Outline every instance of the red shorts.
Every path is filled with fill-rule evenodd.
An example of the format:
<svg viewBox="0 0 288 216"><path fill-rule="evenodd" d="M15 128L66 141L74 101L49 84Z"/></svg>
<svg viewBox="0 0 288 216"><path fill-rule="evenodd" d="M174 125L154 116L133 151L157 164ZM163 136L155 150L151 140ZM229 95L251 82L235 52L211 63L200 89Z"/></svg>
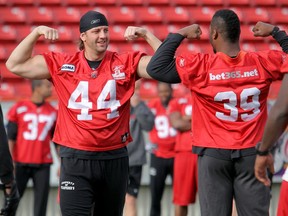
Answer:
<svg viewBox="0 0 288 216"><path fill-rule="evenodd" d="M197 159L198 155L194 154L191 152L177 152L175 157L174 160L174 165L173 188L173 203L177 205L186 206L187 206L192 203L195 203L198 183L197 182Z"/></svg>
<svg viewBox="0 0 288 216"><path fill-rule="evenodd" d="M284 180L283 180L281 184L280 194L279 199L278 205L277 216L287 216L288 214L288 182Z"/></svg>

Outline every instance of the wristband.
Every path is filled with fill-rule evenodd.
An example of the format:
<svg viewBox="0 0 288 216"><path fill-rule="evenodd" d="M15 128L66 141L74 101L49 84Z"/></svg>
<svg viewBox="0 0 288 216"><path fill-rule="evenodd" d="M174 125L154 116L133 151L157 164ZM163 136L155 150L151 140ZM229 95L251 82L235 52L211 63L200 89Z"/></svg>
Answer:
<svg viewBox="0 0 288 216"><path fill-rule="evenodd" d="M266 156L271 152L269 150L261 151L259 149L261 142L260 142L256 145L255 150L256 148L256 154L260 156Z"/></svg>
<svg viewBox="0 0 288 216"><path fill-rule="evenodd" d="M278 28L280 27L275 26L272 31L271 34L272 37L274 37L276 33L278 33L280 29Z"/></svg>

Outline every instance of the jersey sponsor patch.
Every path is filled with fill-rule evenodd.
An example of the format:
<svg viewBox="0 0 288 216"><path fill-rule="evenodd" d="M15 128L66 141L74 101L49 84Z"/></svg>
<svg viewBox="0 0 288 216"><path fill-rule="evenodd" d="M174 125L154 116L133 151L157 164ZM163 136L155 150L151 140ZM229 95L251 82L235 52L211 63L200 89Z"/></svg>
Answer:
<svg viewBox="0 0 288 216"><path fill-rule="evenodd" d="M61 68L61 71L64 71L75 72L75 65L69 64L63 64Z"/></svg>
<svg viewBox="0 0 288 216"><path fill-rule="evenodd" d="M260 74L259 73L256 67L251 67L247 68L247 67L245 68L238 68L232 71L224 71L220 70L216 71L210 71L209 74L209 78L210 82L221 81L229 82L232 80L236 80L241 79L239 80L247 79L251 80L252 79L259 79Z"/></svg>
<svg viewBox="0 0 288 216"><path fill-rule="evenodd" d="M114 67L113 68L113 72L115 73L112 73L112 77L116 80L118 80L125 79L126 75L125 76L125 72L121 71L124 67L123 65L119 65Z"/></svg>

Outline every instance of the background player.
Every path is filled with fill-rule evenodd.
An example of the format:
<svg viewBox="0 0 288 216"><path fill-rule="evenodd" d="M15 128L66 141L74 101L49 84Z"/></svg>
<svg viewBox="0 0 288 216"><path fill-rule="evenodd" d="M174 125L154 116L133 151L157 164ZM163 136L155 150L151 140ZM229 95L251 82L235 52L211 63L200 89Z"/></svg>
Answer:
<svg viewBox="0 0 288 216"><path fill-rule="evenodd" d="M170 102L173 94L173 90L170 84L159 82L157 86L158 95L159 97L149 101L148 105L155 116L154 124L154 128L149 132L150 143L156 148L152 149L150 161L150 171L149 169L150 179L151 203L150 216L161 216L161 201L165 187L165 179L170 175L173 179L173 168L175 152L174 150L175 144L175 138L177 133L175 129L171 127L167 111Z"/></svg>
<svg viewBox="0 0 288 216"><path fill-rule="evenodd" d="M188 208L189 204L193 204L196 200L197 188L197 155L192 152L191 127L192 102L190 93L187 88L187 93L181 97L173 99L169 104L168 113L169 111L170 121L172 126L177 132L175 148L174 168L173 185L173 202L175 205L175 216L188 216Z"/></svg>
<svg viewBox="0 0 288 216"><path fill-rule="evenodd" d="M7 136L6 131L3 120L3 114L1 104L0 106L0 160L0 173L1 187L4 191L4 199L5 197L4 205L0 212L0 215L9 216L15 216L16 214L17 207L19 202L19 195L16 183L14 178L12 157L11 156L9 149Z"/></svg>
<svg viewBox="0 0 288 216"><path fill-rule="evenodd" d="M153 129L154 123L154 116L150 109L147 106L144 101L141 100L140 95L140 90L141 80L138 80L135 84L135 91L133 95L130 100L131 105L130 114L130 130L133 141L127 145L129 160L129 178L124 210L125 212L125 216L137 216L137 198L139 191L141 182L142 170L143 165L146 164L147 160L146 158L145 141L143 131L149 131Z"/></svg>
<svg viewBox="0 0 288 216"><path fill-rule="evenodd" d="M31 178L33 182L34 196L34 216L45 216L47 207L50 184L50 165L53 163L50 145L51 140L54 132L56 119L57 115L57 111L46 99L52 95L52 84L47 80L33 80L31 83L32 91L32 95L30 99L17 102L11 107L7 114L8 125L7 128L9 145L15 166L15 173L17 185L19 192L21 198L25 191L29 179Z"/></svg>

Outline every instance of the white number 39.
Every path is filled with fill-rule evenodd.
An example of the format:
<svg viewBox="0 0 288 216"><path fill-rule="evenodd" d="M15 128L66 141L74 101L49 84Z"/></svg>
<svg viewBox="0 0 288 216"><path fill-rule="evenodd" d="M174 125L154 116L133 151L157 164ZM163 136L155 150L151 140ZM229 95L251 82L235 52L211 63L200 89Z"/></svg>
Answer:
<svg viewBox="0 0 288 216"><path fill-rule="evenodd" d="M78 120L92 120L92 116L93 115L89 114L89 109L92 109L92 103L89 99L89 92L88 81L80 81L78 85L71 95L68 102L68 108L75 109L80 109L82 114L78 114L77 117ZM120 105L120 101L116 99L116 84L115 80L108 80L101 92L97 100L97 109L110 109L110 113L107 114L107 119L110 119L115 118L119 116L119 111L118 113L117 109ZM107 100L108 95L109 96L110 96L109 100ZM76 100L79 98L80 96L80 100Z"/></svg>
<svg viewBox="0 0 288 216"><path fill-rule="evenodd" d="M245 111L248 111L245 113L241 113L240 118L244 121L248 121L254 119L260 112L260 108L259 110L260 104L259 99L260 91L258 88L254 87L252 88L243 89L243 90L240 95L240 108ZM231 121L235 121L238 119L239 111L237 107L237 94L232 91L229 91L225 92L221 92L217 94L214 98L214 101L220 101L218 102L224 101L224 107L225 109L230 111L229 115L225 114L222 112L216 112L216 117L222 120Z"/></svg>

